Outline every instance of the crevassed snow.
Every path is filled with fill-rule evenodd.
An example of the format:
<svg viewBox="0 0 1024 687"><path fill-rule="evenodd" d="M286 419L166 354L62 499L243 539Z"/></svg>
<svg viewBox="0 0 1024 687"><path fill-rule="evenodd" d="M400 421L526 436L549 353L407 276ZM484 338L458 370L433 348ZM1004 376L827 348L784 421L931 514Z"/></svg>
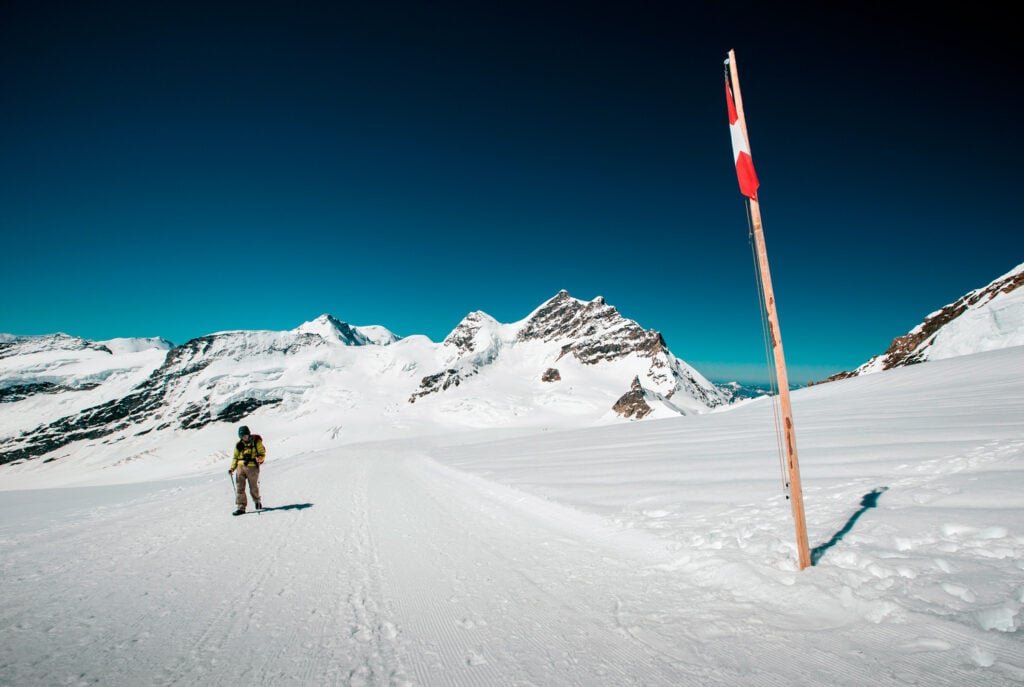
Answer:
<svg viewBox="0 0 1024 687"><path fill-rule="evenodd" d="M0 359L0 378L3 388L45 383L71 389L58 394L40 394L0 406L4 435L11 435L34 429L40 424L123 397L144 380L164 362L171 345L162 339L136 339L123 338L91 343L91 347L69 350L59 348L49 349L42 343L36 351ZM11 341L29 338L42 342L48 337L11 337Z"/></svg>
<svg viewBox="0 0 1024 687"><path fill-rule="evenodd" d="M573 430L516 427L342 444L344 414L333 429L322 417L276 427L267 408L246 421L265 436L270 453L261 482L267 511L232 519L233 489L226 472L234 429L220 425L145 449L115 470L99 444L51 464L49 475L95 486L28 490L34 471L0 468L0 684L141 685L826 685L1019 685L1024 676L1024 346L907 367L792 393L809 534L818 565L797 572L791 511L782 491L769 403L764 399L705 415ZM133 470L133 484L103 485L104 473L121 482Z"/></svg>

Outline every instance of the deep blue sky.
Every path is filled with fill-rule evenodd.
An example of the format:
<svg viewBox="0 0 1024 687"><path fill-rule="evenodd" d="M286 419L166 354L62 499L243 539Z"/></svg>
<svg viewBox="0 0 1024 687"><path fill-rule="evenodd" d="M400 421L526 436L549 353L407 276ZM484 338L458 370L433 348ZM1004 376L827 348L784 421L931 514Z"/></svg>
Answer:
<svg viewBox="0 0 1024 687"><path fill-rule="evenodd" d="M49 2L10 0L0 5L0 209L5 289L0 306L0 331L18 334L65 332L91 339L160 335L176 343L224 329L290 329L327 311L352 325L381 324L401 335L424 334L439 342L468 312L481 309L503 322L517 321L561 288L586 301L599 295L643 326L661 331L674 353L714 379L759 379L767 373L744 205L734 177L721 65L729 48L737 54L790 378L798 383L857 366L937 309L1024 262L1024 236L1019 225L1020 63L1008 18L923 11L904 15L870 4L825 11L664 2L594 3L335 3Z"/></svg>

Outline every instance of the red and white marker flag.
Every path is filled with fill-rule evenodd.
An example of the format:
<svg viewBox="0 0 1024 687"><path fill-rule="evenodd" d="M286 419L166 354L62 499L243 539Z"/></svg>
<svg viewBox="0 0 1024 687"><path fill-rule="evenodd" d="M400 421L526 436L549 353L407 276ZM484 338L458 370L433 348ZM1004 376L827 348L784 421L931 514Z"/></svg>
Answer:
<svg viewBox="0 0 1024 687"><path fill-rule="evenodd" d="M756 195L759 184L752 160L747 139L743 127L740 122L733 94L727 77L725 83L728 110L735 165L740 188L742 194L753 200L758 200Z"/></svg>

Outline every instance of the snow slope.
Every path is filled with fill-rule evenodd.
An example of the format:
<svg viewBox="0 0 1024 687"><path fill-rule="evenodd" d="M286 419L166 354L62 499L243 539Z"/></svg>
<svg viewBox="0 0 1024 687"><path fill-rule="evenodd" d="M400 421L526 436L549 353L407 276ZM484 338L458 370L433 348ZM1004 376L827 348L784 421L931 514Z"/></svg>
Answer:
<svg viewBox="0 0 1024 687"><path fill-rule="evenodd" d="M764 398L703 415L564 431L492 430L334 445L267 442L270 453L262 481L266 511L233 518L226 454L179 479L165 479L159 463L139 460L133 484L103 485L100 470L90 486L25 490L18 472L0 471L0 685L533 685L1020 685L1024 679L1024 346L907 367L796 391L793 395L809 533L818 565L796 571L791 514L781 489L769 403ZM218 440L230 449L231 430L221 425Z"/></svg>
<svg viewBox="0 0 1024 687"><path fill-rule="evenodd" d="M1024 345L1024 287L1024 262L986 286L969 292L956 301L927 316L923 322L906 334L895 338L886 353L876 356L851 373L841 373L831 379L866 374L930 360L937 360L1004 348Z"/></svg>

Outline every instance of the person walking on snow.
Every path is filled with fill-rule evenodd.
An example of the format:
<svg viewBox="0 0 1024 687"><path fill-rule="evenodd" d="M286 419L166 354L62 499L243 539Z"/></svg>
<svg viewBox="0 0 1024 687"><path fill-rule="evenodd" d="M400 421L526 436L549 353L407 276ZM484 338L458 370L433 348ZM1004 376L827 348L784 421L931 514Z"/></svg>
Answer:
<svg viewBox="0 0 1024 687"><path fill-rule="evenodd" d="M262 506L259 488L259 474L261 464L265 461L266 451L260 436L251 434L248 426L241 426L238 431L239 440L236 444L229 473L233 475L237 468L238 474L234 477L236 488L236 504L237 508L233 515L237 516L246 513L247 501L245 491L246 480L249 485L249 490L257 510L262 510Z"/></svg>

